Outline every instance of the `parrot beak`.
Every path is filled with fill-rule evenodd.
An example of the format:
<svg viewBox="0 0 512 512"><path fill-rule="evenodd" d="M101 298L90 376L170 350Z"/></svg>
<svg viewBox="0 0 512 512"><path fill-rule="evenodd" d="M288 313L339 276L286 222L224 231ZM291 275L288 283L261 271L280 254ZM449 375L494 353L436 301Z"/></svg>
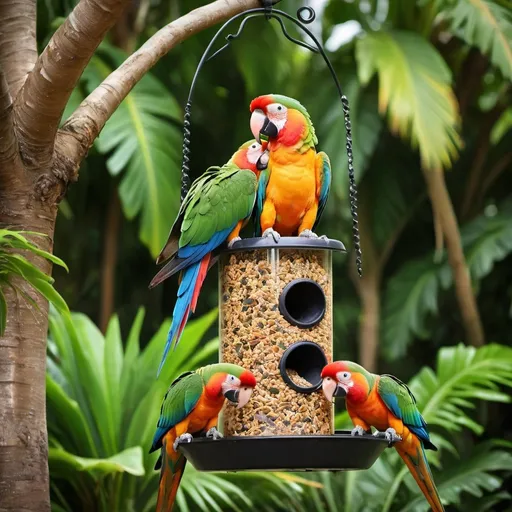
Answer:
<svg viewBox="0 0 512 512"><path fill-rule="evenodd" d="M261 143L260 135L260 131L263 127L266 119L267 119L264 113L261 109L255 109L252 114L250 121L250 125L251 131L255 139L260 143Z"/></svg>
<svg viewBox="0 0 512 512"><path fill-rule="evenodd" d="M237 409L239 409L245 406L248 402L249 401L253 391L253 388L249 387L244 387L239 390L238 400L238 404Z"/></svg>
<svg viewBox="0 0 512 512"><path fill-rule="evenodd" d="M262 171L266 169L268 164L269 158L268 152L264 152L259 158L256 164L256 166L257 170Z"/></svg>
<svg viewBox="0 0 512 512"><path fill-rule="evenodd" d="M237 404L238 403L239 391L238 389L230 389L224 393L225 398L229 400L231 402L235 404Z"/></svg>
<svg viewBox="0 0 512 512"><path fill-rule="evenodd" d="M277 126L266 117L265 118L263 125L259 132L260 140L269 141L269 139L275 139L278 135L278 130Z"/></svg>
<svg viewBox="0 0 512 512"><path fill-rule="evenodd" d="M339 385L335 380L324 378L322 384L322 389L325 396L328 402L332 402L334 398L342 397L346 397L346 392L344 388Z"/></svg>

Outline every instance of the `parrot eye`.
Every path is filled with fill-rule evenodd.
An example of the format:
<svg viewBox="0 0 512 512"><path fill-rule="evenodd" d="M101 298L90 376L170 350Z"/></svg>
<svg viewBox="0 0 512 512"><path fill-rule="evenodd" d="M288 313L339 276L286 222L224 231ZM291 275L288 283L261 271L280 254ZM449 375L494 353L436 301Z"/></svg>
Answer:
<svg viewBox="0 0 512 512"><path fill-rule="evenodd" d="M282 106L280 104L277 108L278 111L281 111L282 110Z"/></svg>
<svg viewBox="0 0 512 512"><path fill-rule="evenodd" d="M350 379L351 375L349 372L344 372L341 374L341 378L344 380L346 380Z"/></svg>
<svg viewBox="0 0 512 512"><path fill-rule="evenodd" d="M235 376L231 375L229 375L227 379L229 383L230 382L234 382L236 378Z"/></svg>

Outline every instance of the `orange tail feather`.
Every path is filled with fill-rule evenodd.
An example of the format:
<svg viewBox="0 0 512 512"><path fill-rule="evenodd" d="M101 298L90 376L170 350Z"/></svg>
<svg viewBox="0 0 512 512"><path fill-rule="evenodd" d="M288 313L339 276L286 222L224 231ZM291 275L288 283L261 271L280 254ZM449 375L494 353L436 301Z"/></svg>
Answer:
<svg viewBox="0 0 512 512"><path fill-rule="evenodd" d="M200 267L195 287L192 299L190 308L192 312L195 312L196 307L200 291L205 278L208 271L211 257L211 253L208 253L201 261Z"/></svg>
<svg viewBox="0 0 512 512"><path fill-rule="evenodd" d="M404 438L404 444L398 443L395 447L409 469L411 473L434 512L444 512L445 509L442 503L433 479L432 475L425 453L423 446L420 440L415 437L408 443Z"/></svg>
<svg viewBox="0 0 512 512"><path fill-rule="evenodd" d="M186 463L186 459L181 453L177 452L173 449L173 445L175 438L174 429L164 437L161 455L162 459L161 464L161 469L156 512L172 512L179 486Z"/></svg>

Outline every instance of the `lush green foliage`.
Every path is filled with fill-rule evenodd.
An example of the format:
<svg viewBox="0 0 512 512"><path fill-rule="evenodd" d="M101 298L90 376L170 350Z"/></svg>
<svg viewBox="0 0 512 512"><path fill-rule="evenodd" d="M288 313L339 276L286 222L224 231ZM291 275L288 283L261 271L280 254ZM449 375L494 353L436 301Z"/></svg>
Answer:
<svg viewBox="0 0 512 512"><path fill-rule="evenodd" d="M12 252L13 249L26 251L32 254L46 259L68 270L65 264L60 258L40 249L32 242L27 239L25 235L41 237L45 235L32 232L1 229L0 234L0 337L4 334L7 318L7 304L4 291L8 288L13 289L22 299L27 301L33 307L38 308L36 301L20 286L20 281L15 278L20 278L29 283L31 287L53 304L61 311L68 312L68 307L65 301L53 286L54 280L51 276L46 275L24 256Z"/></svg>

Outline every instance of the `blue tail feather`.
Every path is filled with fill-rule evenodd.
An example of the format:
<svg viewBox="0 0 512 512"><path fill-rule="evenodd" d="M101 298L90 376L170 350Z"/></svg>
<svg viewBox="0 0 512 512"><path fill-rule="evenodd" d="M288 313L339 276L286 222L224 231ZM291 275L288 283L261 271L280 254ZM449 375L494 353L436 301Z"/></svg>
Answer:
<svg viewBox="0 0 512 512"><path fill-rule="evenodd" d="M188 308L191 304L197 280L202 259L209 253L221 245L226 239L236 225L236 224L229 228L215 233L210 240L206 243L193 246L185 246L178 251L178 257L189 259L191 264L187 268L183 270L182 279L178 291L177 298L174 309L172 323L168 335L161 362L157 374L158 378L173 341L184 319ZM175 342L174 349L179 342L181 337L181 332ZM191 316L189 311L188 316Z"/></svg>

